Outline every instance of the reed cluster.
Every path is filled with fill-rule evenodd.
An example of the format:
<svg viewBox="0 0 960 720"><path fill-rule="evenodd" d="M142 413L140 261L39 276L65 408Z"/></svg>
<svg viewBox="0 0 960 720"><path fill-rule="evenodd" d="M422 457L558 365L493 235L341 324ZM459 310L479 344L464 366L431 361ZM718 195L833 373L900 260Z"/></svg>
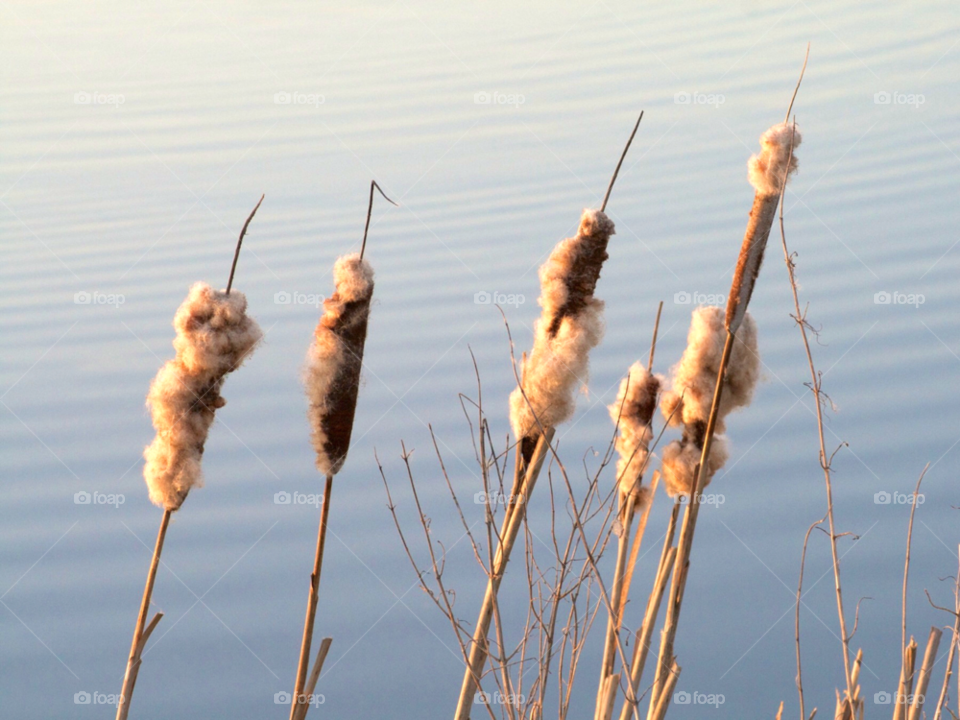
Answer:
<svg viewBox="0 0 960 720"><path fill-rule="evenodd" d="M814 529L826 522L832 553L845 689L836 691L835 719L863 720L865 704L860 684L863 652L851 658L848 618L843 599L833 506L831 460L824 443L822 378L815 367L783 225L783 200L802 138L789 116L760 135L760 151L749 159L746 172L754 197L725 308L705 306L694 309L683 353L665 376L654 371L661 302L648 358L632 362L607 410L615 428L597 468L587 470L587 488L575 489L558 451L557 428L575 415L578 390L588 386L589 354L602 340L604 302L595 295L616 228L605 207L640 122L639 118L621 155L600 208L583 210L576 234L557 243L539 271L541 313L533 332L533 347L520 365L507 405L512 434L498 450L479 391L476 400L463 400L473 431L486 503L482 536L467 519L435 440L440 469L486 583L475 624L464 623L454 608L455 593L444 581L445 556L419 498L409 451L403 446L403 457L429 560L419 561L400 524L382 465L389 506L405 551L421 586L452 625L464 666L454 720L470 720L479 702L492 719L497 714L485 699L494 684L508 720L542 720L555 680L558 718L568 718L578 674L596 620L605 626L594 712L595 720L610 720L618 703L620 720L638 719L645 702L647 720L662 720L668 712L681 671L676 643L703 493L729 458L728 415L751 404L761 374L759 328L749 309L777 211L794 304L811 375L827 501L825 519L813 524L805 537L797 595L797 681L801 720L813 720L805 705L800 647L800 602L807 540ZM221 291L197 282L175 315L175 357L162 365L146 398L157 434L145 453L144 475L151 500L164 511L129 655L117 718L126 719L145 645L162 614L146 622L159 561L171 514L179 510L190 491L202 485L202 457L227 375L241 366L264 337L240 292L230 292L240 245L259 202L241 230L227 288ZM308 349L303 376L311 441L325 485L290 713L291 720L305 719L333 639L325 637L310 664L334 477L342 471L350 449L375 283L373 267L364 257L375 191L393 203L372 181L361 250L338 258L333 267L334 292L327 298ZM954 607L942 609L955 619L946 670L936 706L926 700L943 631L932 627L922 658L915 640L906 636L906 593L915 502L908 529L903 591L902 659L893 720L941 719L960 639L960 579L956 579ZM671 508L646 602L630 603L633 580L661 480ZM530 609L518 623L500 604L500 589L518 544L522 549ZM549 543L534 534L529 523L530 498L544 474L550 501ZM611 573L600 570L603 556L617 546ZM500 508L490 497L508 499Z"/></svg>

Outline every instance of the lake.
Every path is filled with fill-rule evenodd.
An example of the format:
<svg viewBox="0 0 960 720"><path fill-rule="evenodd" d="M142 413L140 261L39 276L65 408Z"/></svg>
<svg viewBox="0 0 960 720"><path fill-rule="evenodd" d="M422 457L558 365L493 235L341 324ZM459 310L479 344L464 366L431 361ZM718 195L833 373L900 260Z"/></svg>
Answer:
<svg viewBox="0 0 960 720"><path fill-rule="evenodd" d="M419 562L427 557L401 455L405 443L434 540L445 545L458 614L472 626L485 584L440 473L429 424L470 523L482 523L479 472L459 393L476 399L475 357L494 438L507 438L507 397L515 384L504 315L518 354L530 348L539 292L537 269L557 241L574 233L583 207L597 207L639 110L646 113L607 208L617 228L596 294L606 302L604 342L591 354L591 380L572 421L559 428L560 454L578 488L598 465L613 432L606 409L629 365L647 354L658 302L665 301L654 368L666 374L683 352L691 311L698 302L724 303L753 196L745 168L763 130L783 119L809 41L811 58L793 110L804 140L785 200L785 225L827 395L826 440L834 459L834 491L848 622L863 597L854 649L863 647L867 714L887 714L874 695L896 684L908 494L929 461L914 527L907 630L923 645L930 627L953 622L926 601L950 605L957 562L960 448L959 236L960 19L954 3L688 2L651 6L623 2L462 4L401 0L365 4L11 3L0 8L0 233L0 348L0 469L0 699L8 718L112 717L105 695L118 692L161 511L147 501L141 453L154 434L144 400L150 380L172 352L172 315L195 280L225 286L238 230L262 192L267 195L245 239L235 281L265 333L264 345L230 379L204 454L205 488L192 492L170 526L153 600L164 616L144 657L131 717L286 717L274 694L292 689L319 512L315 502L277 504L276 493L321 494L324 482L314 469L301 380L303 362L337 256L359 249L372 177L401 207L375 200L367 252L378 279L351 454L335 483L316 634L335 637L319 686L326 717L450 717L463 671L452 629L418 586L390 516L378 459ZM710 487L725 500L701 513L677 647L680 691L724 697L711 718L796 714L794 606L803 536L826 506L810 379L776 231L750 307L758 326L764 376L751 406L729 418L731 458ZM814 532L808 553L801 617L807 706L828 714L843 676L828 540ZM592 713L601 645L599 620L577 681L572 715ZM636 586L647 587L670 503L658 493ZM521 618L527 603L521 564L504 581L504 605ZM530 516L541 525L549 508L546 495L534 499ZM703 717L703 707L673 707L669 717ZM939 693L949 630L931 683Z"/></svg>

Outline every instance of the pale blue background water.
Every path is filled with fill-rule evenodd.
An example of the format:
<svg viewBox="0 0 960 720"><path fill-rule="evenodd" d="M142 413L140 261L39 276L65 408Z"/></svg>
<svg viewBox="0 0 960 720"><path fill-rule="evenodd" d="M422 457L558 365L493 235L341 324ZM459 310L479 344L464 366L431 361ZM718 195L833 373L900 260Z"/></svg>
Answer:
<svg viewBox="0 0 960 720"><path fill-rule="evenodd" d="M805 139L786 202L788 239L799 255L800 292L821 335L814 354L837 410L827 416L828 444L851 443L835 460L838 528L861 537L842 541L848 610L865 595L857 639L867 658L862 680L870 716L889 712L871 699L896 683L901 574L908 507L873 503L877 491L909 492L925 463L931 462L915 530L910 631L921 637L950 618L930 610L922 591L947 604L956 566L960 348L957 322L960 23L955 4L683 3L664 8L617 2L462 5L400 0L360 5L188 3L4 4L0 9L0 296L2 484L0 499L0 705L4 718L111 717L112 708L74 705L75 692L117 693L160 512L147 501L139 455L153 433L142 399L160 363L172 355L172 314L195 279L223 285L238 228L261 192L267 196L247 238L236 281L266 333L266 342L224 388L227 399L204 454L207 487L192 494L171 527L153 601L166 613L145 658L133 708L134 717L286 717L272 696L292 685L317 519L315 507L275 505L276 491L318 492L298 374L318 311L313 306L275 303L276 293L329 294L331 262L359 242L371 176L403 206L376 205L368 252L379 277L352 454L336 485L318 631L336 637L321 684L327 717L442 717L451 713L462 673L449 626L418 589L393 529L373 455L378 450L407 528L416 529L398 451L407 442L436 538L451 546L461 535L433 456L426 423L433 423L456 488L468 499L480 486L457 396L476 387L468 347L476 354L496 434L506 434L505 401L513 382L504 327L496 308L473 302L478 291L525 295L525 304L504 307L519 350L529 346L538 290L536 268L557 240L574 232L582 207L597 205L637 111L647 113L608 207L618 227L597 293L608 302L606 340L592 355L592 386L563 434L563 455L575 471L588 447L604 448L611 431L605 408L630 362L646 353L657 301L666 300L656 367L665 372L682 351L691 306L674 303L675 293L726 294L751 199L744 166L763 129L781 120L808 40L812 57L795 109ZM732 460L711 488L727 501L702 513L678 649L681 691L724 694L720 708L676 707L671 717L770 717L781 699L796 713L792 606L803 533L825 508L807 374L779 245L772 245L752 305L760 329L765 378L752 407L730 421ZM827 542L813 537L803 618L808 704L827 712L842 677ZM463 618L472 623L483 582L465 543L451 550L449 573ZM585 661L576 713L591 711L599 647ZM73 503L80 491L124 494L120 508ZM920 306L875 304L875 292L923 294ZM120 306L74 303L79 292L123 295ZM648 529L651 546L663 529L666 504L661 496ZM477 92L519 96L515 105L476 104ZM714 105L676 102L677 93L723 96ZM276 93L314 95L314 104L276 104ZM505 583L519 613L523 598L517 573ZM123 104L76 103L77 93L95 93Z"/></svg>

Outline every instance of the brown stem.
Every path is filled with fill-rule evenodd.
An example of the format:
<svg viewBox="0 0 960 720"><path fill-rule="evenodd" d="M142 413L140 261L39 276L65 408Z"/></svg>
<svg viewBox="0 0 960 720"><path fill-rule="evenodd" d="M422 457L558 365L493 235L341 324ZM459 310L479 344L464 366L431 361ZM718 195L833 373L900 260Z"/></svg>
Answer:
<svg viewBox="0 0 960 720"><path fill-rule="evenodd" d="M555 431L550 427L539 439L530 462L526 467L525 478L520 484L515 477L514 489L519 491L512 499L505 514L494 564L490 569L490 575L475 630L455 716L456 720L468 720L480 677L488 655L488 634L499 587L522 522L526 507Z"/></svg>
<svg viewBox="0 0 960 720"><path fill-rule="evenodd" d="M295 688L292 699L290 720L296 720L307 677L314 626L319 596L318 594L329 514L331 491L332 493L333 475L327 475L320 520L314 565L310 580L310 587Z"/></svg>
<svg viewBox="0 0 960 720"><path fill-rule="evenodd" d="M158 615L152 622L146 633L144 629L149 609L157 571L164 542L172 511L164 510L147 578L132 642L116 716L117 720L125 720L128 715L137 676L141 660L141 655L146 638L156 625L162 615Z"/></svg>
<svg viewBox="0 0 960 720"><path fill-rule="evenodd" d="M663 717L669 705L669 695L664 695L670 686L671 669L676 665L673 653L674 644L689 566L689 561L700 505L700 498L706 479L706 469L709 458L722 395L723 383L736 334L728 332L719 368L711 410L708 420L703 448L692 495L689 500L680 534L669 599L653 693L650 707L653 712L649 719L656 720Z"/></svg>

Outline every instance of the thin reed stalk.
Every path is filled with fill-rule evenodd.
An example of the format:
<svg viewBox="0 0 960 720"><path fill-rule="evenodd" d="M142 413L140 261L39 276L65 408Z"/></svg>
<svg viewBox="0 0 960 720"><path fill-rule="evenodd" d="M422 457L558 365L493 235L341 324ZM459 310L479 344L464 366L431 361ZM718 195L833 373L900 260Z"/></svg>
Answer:
<svg viewBox="0 0 960 720"><path fill-rule="evenodd" d="M292 697L291 720L297 720L302 709L302 715L306 714L305 696L312 693L304 693L309 667L311 646L319 597L319 588L325 545L326 532L329 520L330 504L334 475L327 475L326 479L313 568L310 579L310 586L295 687ZM318 663L323 661L318 657Z"/></svg>
<svg viewBox="0 0 960 720"><path fill-rule="evenodd" d="M616 637L620 630L622 619L622 596L624 577L630 546L630 536L635 513L636 497L631 494L622 498L624 505L620 511L621 530L619 536L613 583L610 596L611 610L608 614L608 622L601 664L600 678L595 715L595 720L601 720L605 716L609 717L605 705L609 704L612 708L616 687L612 691L608 690L609 681L613 674L616 646Z"/></svg>
<svg viewBox="0 0 960 720"><path fill-rule="evenodd" d="M933 666L937 659L937 653L942 633L938 627L932 627L928 639L922 663L907 716L907 720L920 720L923 716L923 708Z"/></svg>
<svg viewBox="0 0 960 720"><path fill-rule="evenodd" d="M911 636L910 640L903 650L901 673L896 695L894 699L895 706L892 720L905 720L907 712L907 699L912 691L914 681L917 646L915 639Z"/></svg>
<svg viewBox="0 0 960 720"><path fill-rule="evenodd" d="M819 447L819 461L824 474L827 502L827 518L830 540L832 567L834 578L844 666L844 673L848 699L853 697L853 686L849 647L850 636L847 632L846 620L843 605L842 588L840 572L840 561L837 545L838 537L835 526L833 501L831 463L836 451L828 457L825 440L823 421L823 405L824 399L821 383L821 375L817 372L814 362L807 332L808 325L805 315L800 306L795 273L795 264L786 244L783 214L783 208L781 203L779 219L782 245L794 302L794 319L800 330L811 378L809 386L815 402ZM793 148L791 144L790 154L792 158Z"/></svg>
<svg viewBox="0 0 960 720"><path fill-rule="evenodd" d="M651 372L663 302L658 308L646 373L634 365L621 385L617 402L609 408L620 434L615 444L620 454L618 465L617 492L619 503L618 521L619 525L617 556L611 593L604 649L601 664L595 720L599 720L612 713L616 692L607 692L607 683L614 670L615 655L633 571L642 540L659 476L655 472L653 486L645 489L641 484L649 459L649 442L652 438L651 421L656 408L660 382ZM635 516L642 507L639 527L631 549L631 538ZM629 670L625 669L624 674L629 678Z"/></svg>
<svg viewBox="0 0 960 720"><path fill-rule="evenodd" d="M642 624L636 635L633 655L630 667L630 685L620 715L620 720L627 720L634 713L639 702L638 693L651 643L654 628L665 591L675 565L677 554L677 548L673 546L673 541L681 504L678 497L674 503L663 544L663 548L653 588L648 599Z"/></svg>
<svg viewBox="0 0 960 720"><path fill-rule="evenodd" d="M157 571L165 538L172 512L164 509L153 553L134 633L122 688L118 701L117 720L127 720L134 689L141 661L141 654L150 635L164 613L157 613L146 630L146 619L148 614Z"/></svg>
<svg viewBox="0 0 960 720"><path fill-rule="evenodd" d="M954 622L943 682L935 710L933 720L941 720L943 709L947 701L950 680L952 675L960 633L960 567L955 578L954 597L954 610L943 609L954 616ZM960 549L958 549L958 558L960 558Z"/></svg>
<svg viewBox="0 0 960 720"><path fill-rule="evenodd" d="M499 535L500 539L493 565L491 566L487 586L472 641L455 717L459 720L468 720L478 686L489 652L487 639L497 595L505 570L517 538L529 498L538 478L555 430L549 427L539 439L528 464L518 466L518 470L527 467L522 480L514 479L514 489L519 491L510 498Z"/></svg>
<svg viewBox="0 0 960 720"><path fill-rule="evenodd" d="M668 708L671 694L678 678L672 673L679 671L673 652L689 565L689 561L706 473L722 396L725 375L735 339L735 333L728 330L719 368L710 415L708 419L704 444L694 486L684 517L677 548L677 556L674 566L670 593L650 708L649 720L662 720Z"/></svg>
<svg viewBox="0 0 960 720"><path fill-rule="evenodd" d="M303 720L306 716L310 706L310 699L314 694L315 689L327 655L333 639L328 637L322 640L314 664L313 668L305 686L303 692L306 702L301 704L296 714L295 720Z"/></svg>

